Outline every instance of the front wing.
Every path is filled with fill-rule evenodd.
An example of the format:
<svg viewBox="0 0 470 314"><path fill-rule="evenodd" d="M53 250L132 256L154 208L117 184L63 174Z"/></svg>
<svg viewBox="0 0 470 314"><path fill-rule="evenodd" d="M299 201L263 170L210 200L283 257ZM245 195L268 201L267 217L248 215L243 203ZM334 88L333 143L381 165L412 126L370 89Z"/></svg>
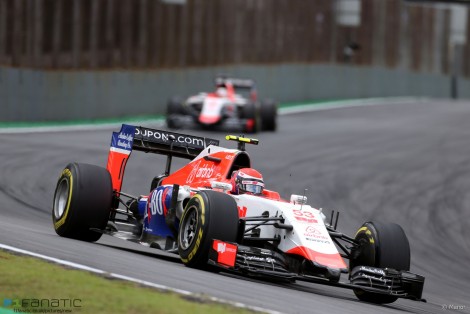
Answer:
<svg viewBox="0 0 470 314"><path fill-rule="evenodd" d="M281 254L270 250L253 247L244 246L234 243L229 243L217 240L213 240L213 244L209 253L209 264L218 267L222 268L228 271L250 276L263 277L269 279L300 280L315 283L349 289L366 291L380 294L391 295L396 297L426 302L422 297L422 292L424 284L424 277L407 271L399 271L387 268L384 269L366 266L358 266L354 268L350 275L350 283L338 281L333 281L323 278L302 274L288 272L286 262Z"/></svg>

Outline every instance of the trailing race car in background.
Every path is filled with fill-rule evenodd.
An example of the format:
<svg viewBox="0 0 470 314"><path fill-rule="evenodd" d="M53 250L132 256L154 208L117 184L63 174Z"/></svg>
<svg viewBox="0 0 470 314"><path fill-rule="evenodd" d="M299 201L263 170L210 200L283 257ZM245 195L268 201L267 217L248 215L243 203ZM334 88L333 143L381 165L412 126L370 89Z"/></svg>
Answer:
<svg viewBox="0 0 470 314"><path fill-rule="evenodd" d="M257 189L245 189L253 193L237 193L231 173L255 173L249 156L245 149L245 144L258 144L258 140L228 135L226 139L238 142L237 150L220 147L218 140L123 124L120 132L113 132L107 168L87 164L73 163L66 166L59 178L55 192L52 211L53 225L57 235L91 242L96 241L105 234L177 254L187 267L235 272L243 275L265 277L290 281L300 280L352 289L360 300L377 303L390 303L400 298L425 301L421 298L425 278L410 272L410 249L408 240L402 228L395 223L366 222L352 238L337 230L338 214L333 211L329 219L319 210L308 205L306 196L292 195L289 200L283 200L277 192L266 189L260 180L252 178L242 184L254 184ZM167 155L166 170L152 181L149 195L133 196L121 190L126 165L132 150ZM181 169L171 172L172 157L186 158L192 160ZM341 281L341 274L347 277L347 281Z"/></svg>
<svg viewBox="0 0 470 314"><path fill-rule="evenodd" d="M214 93L200 93L184 100L179 97L174 97L168 102L167 109L167 126L170 128L188 128L201 127L205 129L218 130L226 130L253 133L260 131L275 131L277 127L277 104L271 100L258 101L256 87L253 80L232 78L219 77L215 79L216 89Z"/></svg>

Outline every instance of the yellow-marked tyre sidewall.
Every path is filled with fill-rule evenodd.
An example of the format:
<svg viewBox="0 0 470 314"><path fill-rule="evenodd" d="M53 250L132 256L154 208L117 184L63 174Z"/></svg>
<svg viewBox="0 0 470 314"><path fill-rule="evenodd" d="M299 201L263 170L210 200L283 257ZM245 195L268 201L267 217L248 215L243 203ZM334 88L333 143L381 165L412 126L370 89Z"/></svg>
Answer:
<svg viewBox="0 0 470 314"><path fill-rule="evenodd" d="M73 165L69 164L62 172L59 178L58 182L54 196L54 200L56 198L60 182L64 180L68 181L69 187L68 193L68 197L65 208L64 212L58 220L55 216L53 211L52 215L54 228L57 234L64 237L73 237L73 231L74 227L73 224L74 206L75 208L74 200L77 196L78 192L75 186L77 182L76 170Z"/></svg>
<svg viewBox="0 0 470 314"><path fill-rule="evenodd" d="M368 266L382 268L388 267L400 270L409 270L409 244L406 236L402 228L396 224L373 222L367 222L356 232L355 240L361 244L361 248L357 250L352 250L350 262L350 272L357 266ZM358 289L353 289L354 293L360 300L373 303L382 304L392 303L396 301L397 297L390 295L379 294Z"/></svg>
<svg viewBox="0 0 470 314"><path fill-rule="evenodd" d="M355 236L355 240L361 243L361 252L360 256L355 259L351 259L349 267L350 273L354 267L359 266L370 266L374 267L377 263L376 258L376 249L379 244L376 231L373 225L369 223L365 223L357 232ZM358 299L363 301L375 303L390 303L394 302L397 298L392 296L377 294L369 292L364 291L359 289L353 289L354 294L356 295ZM353 250L352 255L356 254Z"/></svg>
<svg viewBox="0 0 470 314"><path fill-rule="evenodd" d="M178 233L178 250L181 259L186 266L207 270L211 270L207 263L210 249L212 246L212 240L216 239L229 242L236 242L238 237L238 211L236 202L232 197L224 193L207 190L208 191L202 191L194 196L187 204L180 223L180 229ZM195 209L198 213L198 221L196 225L196 234L193 241L188 247L184 249L181 241L181 235L184 230L185 221Z"/></svg>
<svg viewBox="0 0 470 314"><path fill-rule="evenodd" d="M352 256L356 255L356 259L351 259L349 265L350 271L356 266L362 265L373 266L377 263L375 259L376 255L376 249L379 244L376 236L376 232L373 226L369 223L365 223L357 232L355 236L355 240L361 243L361 252L352 252Z"/></svg>
<svg viewBox="0 0 470 314"><path fill-rule="evenodd" d="M64 180L68 182L68 198L67 200L65 209L62 215L59 219L56 219L55 215L53 213L53 222L55 231L60 235L61 229L66 222L69 213L70 205L73 193L73 178L72 173L69 168L65 168L59 178L57 186L55 191L54 198L54 200L58 191L59 185L63 180Z"/></svg>
<svg viewBox="0 0 470 314"><path fill-rule="evenodd" d="M197 218L198 216L195 235L196 233L195 239L187 249L182 249L180 244L179 247L179 251L180 257L184 264L190 266L203 266L205 263L200 263L199 261L201 257L205 250L203 241L205 240L207 225L209 222L208 217L206 217L207 200L203 194L197 194L192 197L186 206L184 213L181 219L182 224L186 220L188 215L190 215L195 209L197 212ZM181 240L182 227L179 231L178 242L182 241Z"/></svg>
<svg viewBox="0 0 470 314"><path fill-rule="evenodd" d="M89 242L97 241L103 234L92 229L104 230L110 216L113 194L111 177L108 171L104 168L88 164L70 163L65 168L59 177L54 196L52 214L53 226L57 234L61 236ZM60 196L61 189L59 188L62 182L68 182L68 194L61 217L56 216L57 197Z"/></svg>

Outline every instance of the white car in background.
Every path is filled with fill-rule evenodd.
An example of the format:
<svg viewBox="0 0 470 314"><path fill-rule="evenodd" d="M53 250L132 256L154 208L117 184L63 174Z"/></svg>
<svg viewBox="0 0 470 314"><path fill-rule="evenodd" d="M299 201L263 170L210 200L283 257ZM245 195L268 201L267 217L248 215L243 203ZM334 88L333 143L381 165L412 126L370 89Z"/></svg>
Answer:
<svg viewBox="0 0 470 314"><path fill-rule="evenodd" d="M276 131L277 125L277 104L271 100L258 101L257 91L254 81L249 79L243 79L220 77L215 79L216 91L209 93L204 92L188 97L185 101L180 97L174 97L169 100L167 107L167 126L172 129L187 128L201 128L210 130L239 131L249 133L255 133L259 131Z"/></svg>

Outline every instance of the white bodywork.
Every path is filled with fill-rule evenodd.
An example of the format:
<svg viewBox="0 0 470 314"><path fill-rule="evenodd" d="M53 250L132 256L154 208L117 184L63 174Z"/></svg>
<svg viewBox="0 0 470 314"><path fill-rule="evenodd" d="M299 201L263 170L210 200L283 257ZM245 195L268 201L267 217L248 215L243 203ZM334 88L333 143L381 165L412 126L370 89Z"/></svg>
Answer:
<svg viewBox="0 0 470 314"><path fill-rule="evenodd" d="M260 238L272 238L276 236L280 236L280 242L278 247L282 252L301 255L321 265L339 269L347 267L339 253L326 228L324 220L324 215L318 210L308 205L293 204L288 202L272 200L257 196L248 195L233 195L239 208L239 212L246 217L260 216L267 211L270 217L281 217L285 219L285 224L294 226L292 231L273 227L272 225L260 226Z"/></svg>
<svg viewBox="0 0 470 314"><path fill-rule="evenodd" d="M208 96L209 98L209 93L199 93L199 94L189 97L186 102L189 105L197 103L203 103ZM238 94L235 94L233 100L228 97L220 98L225 100L225 102L230 102L237 105L244 105L248 102L247 99Z"/></svg>
<svg viewBox="0 0 470 314"><path fill-rule="evenodd" d="M219 120L220 119L222 110L226 104L226 100L224 98L212 97L206 97L203 102L202 111L201 109L200 115L200 119L203 118L207 120L207 122L212 123Z"/></svg>
<svg viewBox="0 0 470 314"><path fill-rule="evenodd" d="M292 225L294 230L289 230L275 227L271 224L257 227L260 231L259 238L270 238L279 237L280 241L277 248L283 252L302 256L311 261L321 265L336 269L347 269L347 266L338 251L325 226L325 216L319 210L312 207L306 203L307 199L303 196L297 195L292 195L292 202L281 200L272 199L262 196L257 196L245 194L239 195L228 194L234 198L237 204L240 217L283 217L285 225ZM194 164L193 170L188 176L190 179L191 173L201 169L199 163L205 156L209 156L219 152L225 152L230 159L239 151L210 145L201 152L190 164ZM213 188L220 189L221 192L228 191L230 183L222 182L217 182L218 177L214 175L207 178L213 180L211 184ZM262 215L267 212L268 214Z"/></svg>

